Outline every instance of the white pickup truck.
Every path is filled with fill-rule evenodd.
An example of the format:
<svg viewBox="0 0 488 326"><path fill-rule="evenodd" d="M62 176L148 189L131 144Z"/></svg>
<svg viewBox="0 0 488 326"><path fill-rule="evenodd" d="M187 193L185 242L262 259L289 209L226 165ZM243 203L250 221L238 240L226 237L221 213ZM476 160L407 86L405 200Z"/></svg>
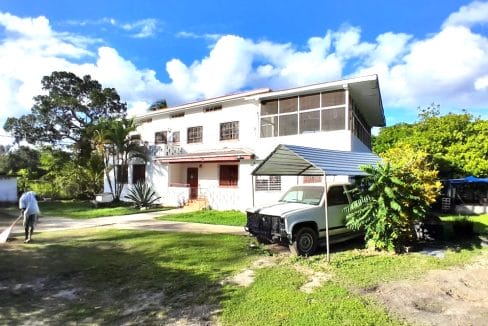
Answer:
<svg viewBox="0 0 488 326"><path fill-rule="evenodd" d="M246 231L257 238L259 242L270 243L279 243L289 245L292 252L298 255L307 256L313 254L321 240L325 240L326 234L324 185L298 185L289 189L277 203L266 207L249 209L246 211L247 217ZM351 184L328 184L328 203L329 237L331 243L343 241L359 236L361 232L355 232L345 227L345 215L342 209L351 202L350 194L346 193Z"/></svg>

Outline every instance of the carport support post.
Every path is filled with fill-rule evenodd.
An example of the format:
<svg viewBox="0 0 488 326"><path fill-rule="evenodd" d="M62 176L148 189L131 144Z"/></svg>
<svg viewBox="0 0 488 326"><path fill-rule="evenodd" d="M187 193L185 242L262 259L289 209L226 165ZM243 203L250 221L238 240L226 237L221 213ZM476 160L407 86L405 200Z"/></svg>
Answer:
<svg viewBox="0 0 488 326"><path fill-rule="evenodd" d="M326 235L326 258L328 263L330 263L330 255L329 236L329 229L328 212L327 183L326 174L325 171L323 175L324 179L324 203L325 215Z"/></svg>
<svg viewBox="0 0 488 326"><path fill-rule="evenodd" d="M255 195L254 191L255 187L255 176L253 175L251 175L251 181L252 197L252 207L255 207Z"/></svg>

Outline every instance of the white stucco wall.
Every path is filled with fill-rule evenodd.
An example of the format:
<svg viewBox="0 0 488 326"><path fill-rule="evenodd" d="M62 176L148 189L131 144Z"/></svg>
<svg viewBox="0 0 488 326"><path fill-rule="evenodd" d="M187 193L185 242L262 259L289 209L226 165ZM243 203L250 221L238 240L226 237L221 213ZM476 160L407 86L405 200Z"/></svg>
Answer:
<svg viewBox="0 0 488 326"><path fill-rule="evenodd" d="M185 153L190 153L215 150L227 148L246 148L252 150L256 155L258 159L263 159L279 144L289 144L329 149L351 151L353 146L350 131L345 130L311 133L277 137L260 138L259 123L259 104L237 103L224 105L221 110L204 113L201 109L187 111L184 117L170 118L168 116L153 118L152 122L146 123L139 127L138 132L143 140L153 145L155 132L166 131L171 132L180 131L180 145ZM220 141L220 123L232 121L239 121L239 139L233 140ZM202 143L187 144L187 127L203 126L203 132ZM360 142L355 136L354 141ZM354 145L359 148L359 144Z"/></svg>
<svg viewBox="0 0 488 326"><path fill-rule="evenodd" d="M203 112L201 108L186 111L184 117L175 118L171 118L167 115L159 117L152 118L152 122L146 123L139 127L137 132L140 133L142 139L150 144L154 144L154 136L155 132L166 131L170 133L176 131L180 131L180 145L186 153L191 153L197 151L202 151L213 150L226 147L231 148L255 147L258 129L258 107L249 103L241 103L237 105L229 104L224 105L221 111ZM240 132L238 140L232 140L220 141L220 123L232 121L239 121L239 128ZM203 132L202 143L191 144L187 144L187 127L203 126Z"/></svg>
<svg viewBox="0 0 488 326"><path fill-rule="evenodd" d="M160 203L167 205L174 205L175 199L180 195L175 195L186 182L187 168L192 167L198 168L200 195L206 196L211 207L215 209L235 209L244 210L252 206L261 206L277 201L289 187L301 182L295 177L282 177L281 191L254 191L253 201L253 183L251 173L261 161L265 158L280 144L288 144L336 150L353 151L370 151L363 143L348 130L311 133L278 137L260 138L260 102L241 97L222 103L222 109L204 113L203 107L185 108L183 117L169 118L176 111L170 109L162 110L150 115L152 121L146 122L139 126L137 132L141 135L141 139L153 146L156 132L167 131L169 138L172 132L179 131L180 135L180 144L183 153L194 153L230 149L246 149L255 154L255 158L251 160L240 160L239 165L239 176L238 187L219 187L219 164L234 164L238 163L180 163L171 165L151 162L146 166L146 181L151 184L158 194L163 197ZM239 121L239 139L233 140L220 141L220 123ZM187 144L187 128L197 126L203 126L203 135L201 143ZM132 177L129 171L129 183Z"/></svg>
<svg viewBox="0 0 488 326"><path fill-rule="evenodd" d="M0 177L0 202L16 202L17 200L17 178L13 177Z"/></svg>
<svg viewBox="0 0 488 326"><path fill-rule="evenodd" d="M371 150L353 134L350 134L351 140L351 151L358 152L371 152Z"/></svg>
<svg viewBox="0 0 488 326"><path fill-rule="evenodd" d="M239 165L239 178L238 187L219 187L219 163L183 163L171 165L167 164L151 163L147 166L146 179L162 198L161 203L167 205L174 205L173 190L168 188L173 183L186 184L186 172L189 167L198 167L200 196L206 196L212 209L233 209L244 210L249 207L266 205L277 201L288 188L298 183L297 177L282 177L282 191L261 191L255 192L253 201L253 184L251 173L258 164L279 144L290 144L321 148L350 151L352 147L351 132L346 130L312 133L278 137L260 138L259 129L259 103L237 102L224 104L222 110L203 112L201 108L186 111L184 117L171 118L167 115L159 118L153 118L152 122L146 123L137 129L142 139L150 144L154 144L154 133L162 131L180 131L180 145L185 153L193 153L226 149L247 149L255 153L255 160L240 160ZM239 120L239 140L220 141L220 123ZM202 143L194 144L187 144L187 127L203 126L203 132ZM237 164L235 163L221 163L225 164Z"/></svg>

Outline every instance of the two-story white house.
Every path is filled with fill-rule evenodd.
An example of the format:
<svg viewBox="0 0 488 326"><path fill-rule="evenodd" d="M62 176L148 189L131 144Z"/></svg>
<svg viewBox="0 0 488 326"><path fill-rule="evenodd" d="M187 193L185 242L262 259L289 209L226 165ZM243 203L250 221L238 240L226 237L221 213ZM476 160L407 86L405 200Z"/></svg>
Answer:
<svg viewBox="0 0 488 326"><path fill-rule="evenodd" d="M128 168L127 185L143 180L151 185L161 198L161 203L167 206L176 206L195 198L205 198L212 209L236 209L243 210L253 205L259 205L276 199L285 188L298 182L314 182L313 178L299 180L295 177L282 177L276 176L252 178L251 171L279 144L288 144L347 151L371 151L371 127L385 125L385 121L378 78L374 75L311 85L278 91L259 89L195 102L145 113L136 117L136 121L139 125L135 138L139 138L151 148L152 156L148 163L134 162Z"/></svg>

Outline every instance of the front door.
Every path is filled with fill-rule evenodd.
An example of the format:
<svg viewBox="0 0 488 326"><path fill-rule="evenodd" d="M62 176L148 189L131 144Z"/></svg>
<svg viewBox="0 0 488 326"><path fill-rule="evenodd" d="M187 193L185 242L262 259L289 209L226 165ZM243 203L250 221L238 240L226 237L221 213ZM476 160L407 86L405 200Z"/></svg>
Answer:
<svg viewBox="0 0 488 326"><path fill-rule="evenodd" d="M196 199L198 196L198 168L188 168L187 171L187 184L189 185L190 189L190 199Z"/></svg>

